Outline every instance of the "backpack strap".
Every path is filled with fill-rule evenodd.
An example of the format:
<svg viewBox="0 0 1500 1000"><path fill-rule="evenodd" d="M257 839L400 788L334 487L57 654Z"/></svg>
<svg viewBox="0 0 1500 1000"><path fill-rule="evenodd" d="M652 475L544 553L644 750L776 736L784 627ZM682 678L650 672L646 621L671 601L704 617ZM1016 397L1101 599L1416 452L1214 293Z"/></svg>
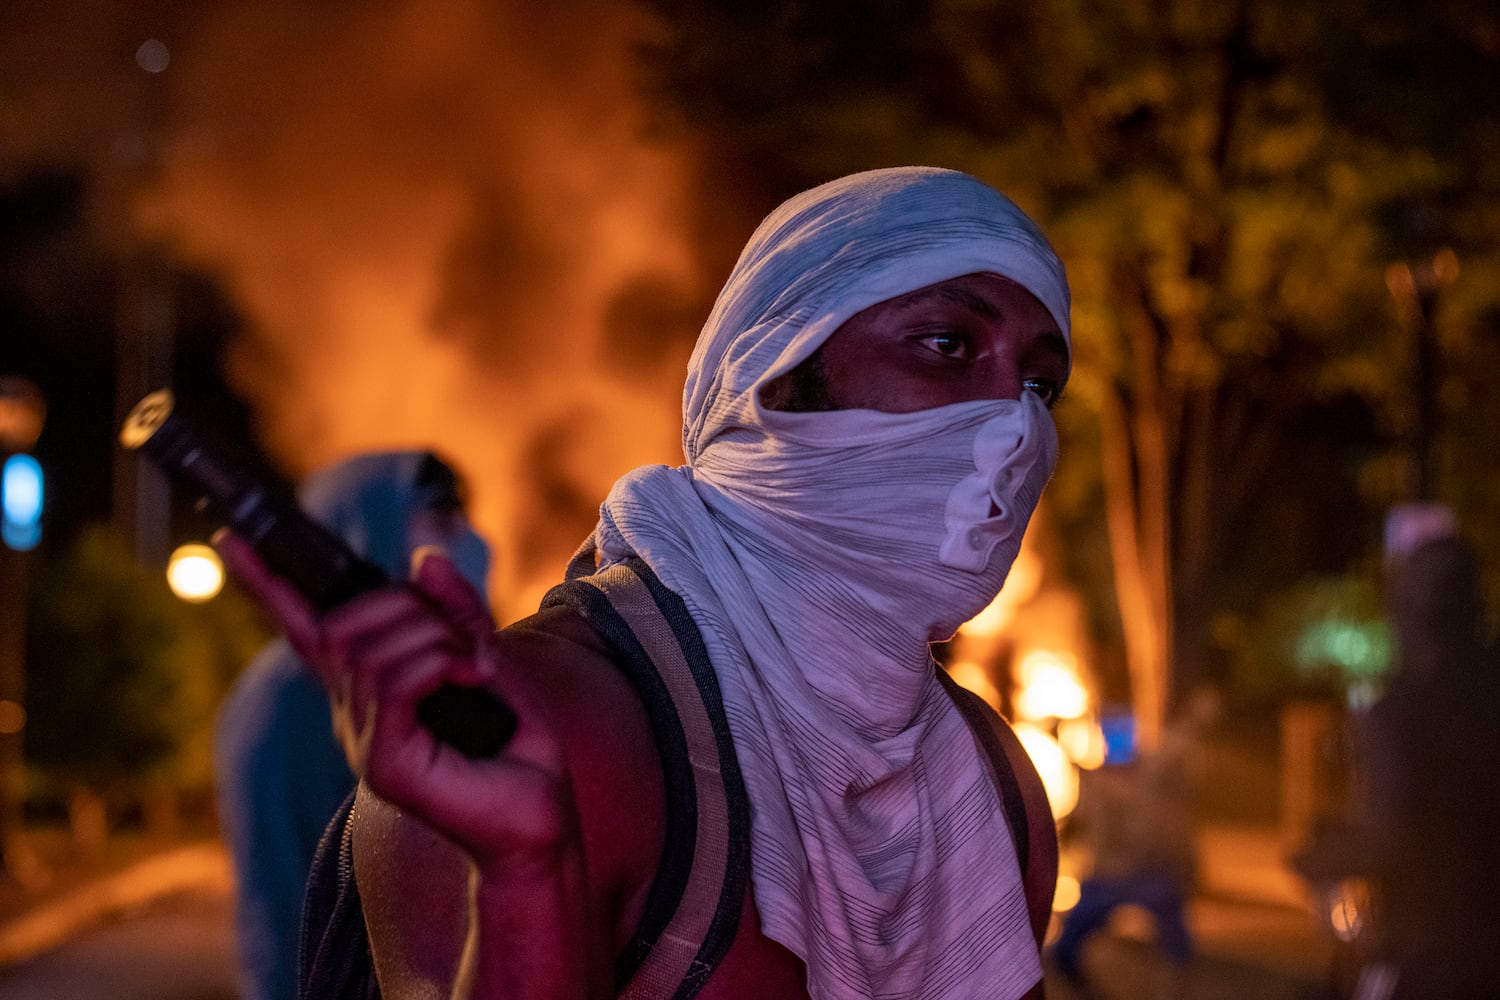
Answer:
<svg viewBox="0 0 1500 1000"><path fill-rule="evenodd" d="M634 937L616 963L617 994L629 1000L692 1000L724 957L735 938L749 874L749 808L717 682L700 635L680 597L668 590L643 563L633 561L553 588L541 606L567 605L578 611L615 650L617 663L636 689L647 712L663 765L667 828L662 857ZM304 903L299 994L302 1000L378 1000L379 996L352 859L352 793L330 823L318 848Z"/></svg>
<svg viewBox="0 0 1500 1000"><path fill-rule="evenodd" d="M574 607L616 649L618 663L637 689L652 725L664 769L667 831L662 860L648 894L645 912L633 940L616 963L617 996L631 1000L689 1000L700 990L734 941L749 873L749 808L717 682L702 639L681 598L667 589L642 562L632 560L553 588L541 606L564 604Z"/></svg>
<svg viewBox="0 0 1500 1000"><path fill-rule="evenodd" d="M1055 823L1043 784L1030 758L1011 726L977 695L958 684L940 667L936 674L984 750L1009 827L1022 877L1031 926L1039 947L1043 944L1050 919L1058 871L1059 849Z"/></svg>

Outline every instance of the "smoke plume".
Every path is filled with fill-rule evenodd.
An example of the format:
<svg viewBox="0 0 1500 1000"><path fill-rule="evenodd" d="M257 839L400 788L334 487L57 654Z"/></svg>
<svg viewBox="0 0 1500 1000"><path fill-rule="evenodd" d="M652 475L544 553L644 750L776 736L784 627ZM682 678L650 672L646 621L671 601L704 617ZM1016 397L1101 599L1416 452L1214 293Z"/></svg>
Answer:
<svg viewBox="0 0 1500 1000"><path fill-rule="evenodd" d="M134 218L144 230L171 241L177 252L224 274L250 323L227 357L233 384L252 402L266 447L296 476L361 449L436 444L470 479L479 528L498 545L495 596L506 614L522 613L588 529L610 481L636 464L677 461L681 381L688 349L720 275L702 267L699 181L690 149L649 145L632 85L631 44L644 26L629 5L431 0L313 5L257 0L173 19L157 163Z"/></svg>

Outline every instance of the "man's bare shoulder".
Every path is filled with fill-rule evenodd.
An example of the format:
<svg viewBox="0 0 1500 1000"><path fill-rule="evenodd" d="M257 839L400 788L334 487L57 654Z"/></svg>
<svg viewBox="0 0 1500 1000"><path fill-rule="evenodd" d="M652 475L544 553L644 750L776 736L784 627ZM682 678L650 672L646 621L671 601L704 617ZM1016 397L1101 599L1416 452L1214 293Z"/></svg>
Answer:
<svg viewBox="0 0 1500 1000"><path fill-rule="evenodd" d="M805 968L801 960L784 947L761 934L759 914L751 892L747 890L734 943L698 996L698 1000L807 1000Z"/></svg>
<svg viewBox="0 0 1500 1000"><path fill-rule="evenodd" d="M553 605L503 628L497 633L503 652L515 655L539 654L548 658L596 660L603 664L613 664L614 653L609 644L577 610L567 605Z"/></svg>
<svg viewBox="0 0 1500 1000"><path fill-rule="evenodd" d="M518 669L525 669L545 693L565 752L579 812L590 870L607 910L619 913L622 933L633 932L659 859L665 832L662 767L651 725L639 695L617 662L614 649L575 609L554 606L502 630L500 653Z"/></svg>
<svg viewBox="0 0 1500 1000"><path fill-rule="evenodd" d="M780 945L762 936L753 896L747 889L735 941L699 995L701 1000L806 1000L805 971L802 962ZM553 608L506 630L518 655L534 639L550 655L579 657L571 665L570 677L558 681L573 690L559 693L559 702L612 689L616 685L630 686L626 676L614 662L612 647L577 614L556 615ZM660 759L653 750L649 767L649 789L639 788L634 780L615 782L609 788L595 790L595 795L615 800L595 811L599 817L629 817L623 824L611 819L600 832L606 838L630 838L639 802L664 802ZM621 765L617 749L598 737L614 727L595 717L596 729L571 741L575 752L612 756L607 766L601 761L575 770L575 780L591 776L613 781L612 773ZM654 874L664 833L664 819L658 806L642 817L652 828L648 839L651 851L641 890L647 888ZM617 695L610 700L619 705L629 700L632 712L640 712L640 724L648 724L637 695ZM621 908L630 915L626 932L633 932L641 910L640 905ZM592 711L570 710L576 720L589 721ZM609 672L610 678L593 678L587 674L598 667ZM606 703L595 701L592 708L613 711ZM633 802L631 797L644 794L647 798Z"/></svg>

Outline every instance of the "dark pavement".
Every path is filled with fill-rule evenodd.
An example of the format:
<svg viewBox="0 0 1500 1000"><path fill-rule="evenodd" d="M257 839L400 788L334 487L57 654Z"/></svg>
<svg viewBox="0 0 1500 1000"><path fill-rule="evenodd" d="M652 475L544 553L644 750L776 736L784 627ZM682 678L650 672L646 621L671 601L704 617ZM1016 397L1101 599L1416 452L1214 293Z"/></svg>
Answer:
<svg viewBox="0 0 1500 1000"><path fill-rule="evenodd" d="M0 1000L234 1000L229 869L220 847L209 842L164 853L0 925ZM1190 906L1190 923L1198 938L1200 953L1183 978L1172 980L1154 956L1149 920L1127 911L1118 915L1108 931L1089 942L1083 958L1095 990L1089 1000L1326 1000L1333 945L1323 937L1307 908L1299 882L1281 866L1279 849L1270 830L1221 826L1203 831L1204 891ZM1055 1000L1085 999L1049 970L1048 995Z"/></svg>
<svg viewBox="0 0 1500 1000"><path fill-rule="evenodd" d="M0 970L0 998L7 1000L235 1000L227 894L210 890L189 890L148 904L87 928L54 948L24 962Z"/></svg>

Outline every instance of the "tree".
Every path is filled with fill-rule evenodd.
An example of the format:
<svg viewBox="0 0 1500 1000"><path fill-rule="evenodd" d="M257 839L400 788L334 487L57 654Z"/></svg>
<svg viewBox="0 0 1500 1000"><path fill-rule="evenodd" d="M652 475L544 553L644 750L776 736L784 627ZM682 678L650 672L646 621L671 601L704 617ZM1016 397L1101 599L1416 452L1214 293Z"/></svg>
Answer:
<svg viewBox="0 0 1500 1000"><path fill-rule="evenodd" d="M933 162L969 170L1013 195L1053 236L1069 268L1078 336L1074 390L1093 413L1117 601L1139 731L1152 743L1177 685L1204 672L1226 559L1278 490L1315 502L1317 490L1276 476L1283 450L1298 447L1299 422L1349 395L1386 421L1362 446L1376 453L1399 438L1406 417L1405 351L1382 279L1388 264L1413 252L1399 224L1417 206L1447 222L1494 211L1496 129L1495 87L1467 89L1462 109L1452 101L1454 84L1496 79L1496 23L1466 8L1406 10L1395 5L1042 0L1010 5L962 0L733 4L653 0L662 33L645 49L646 85L679 125L724 135L787 192L850 170L908 162ZM1338 551L1350 559L1373 539L1376 507L1400 491L1377 482ZM1468 259L1495 259L1493 231L1431 224ZM1354 475L1360 454L1326 454L1327 475ZM1493 284L1466 307L1476 317L1496 301ZM1392 64L1421 69L1391 87L1385 75ZM1294 562L1308 553L1261 553L1259 561ZM1480 185L1463 167L1487 163Z"/></svg>
<svg viewBox="0 0 1500 1000"><path fill-rule="evenodd" d="M82 530L66 557L43 567L33 591L28 646L26 757L29 765L68 793L77 823L95 827L81 838L85 843L102 835L104 801L138 802L161 789L185 785L207 788L211 777L211 734L216 709L232 678L264 639L264 632L241 606L230 600L211 611L186 605L172 596L162 575L142 568L106 528L97 526Z"/></svg>

